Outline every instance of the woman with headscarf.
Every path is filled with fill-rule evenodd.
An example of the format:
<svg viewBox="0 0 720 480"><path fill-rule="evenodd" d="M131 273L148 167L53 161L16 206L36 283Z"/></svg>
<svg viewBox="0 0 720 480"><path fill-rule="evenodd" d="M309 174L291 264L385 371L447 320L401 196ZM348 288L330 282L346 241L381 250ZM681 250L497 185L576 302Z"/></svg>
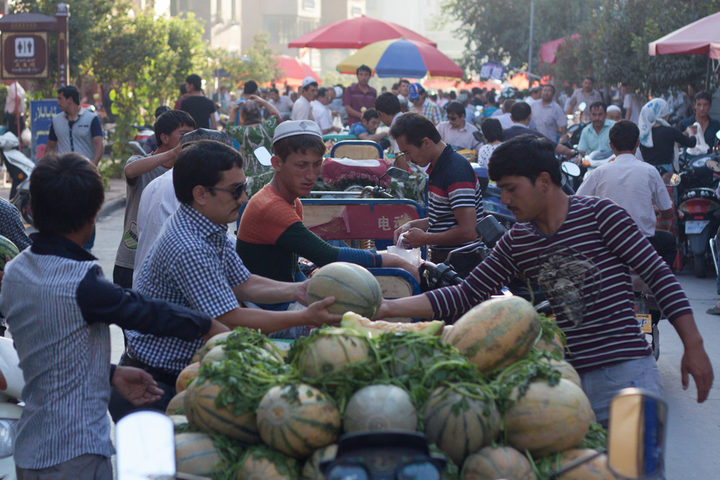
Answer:
<svg viewBox="0 0 720 480"><path fill-rule="evenodd" d="M256 95L249 95L246 101L239 104L240 125L227 126L227 132L239 145L238 149L242 154L244 161L244 171L248 178L248 183L246 190L249 196L258 191L272 178L272 168L260 164L254 154L254 150L261 146L265 146L270 151L275 130L280 121L280 114L276 107L269 102ZM271 115L263 121L260 110L263 106Z"/></svg>
<svg viewBox="0 0 720 480"><path fill-rule="evenodd" d="M690 126L685 134L667 124L667 118L671 112L670 108L665 100L657 98L650 101L642 107L638 124L640 132L640 149L643 159L657 168L662 173L673 173L674 146L676 142L685 147L695 147L696 140Z"/></svg>

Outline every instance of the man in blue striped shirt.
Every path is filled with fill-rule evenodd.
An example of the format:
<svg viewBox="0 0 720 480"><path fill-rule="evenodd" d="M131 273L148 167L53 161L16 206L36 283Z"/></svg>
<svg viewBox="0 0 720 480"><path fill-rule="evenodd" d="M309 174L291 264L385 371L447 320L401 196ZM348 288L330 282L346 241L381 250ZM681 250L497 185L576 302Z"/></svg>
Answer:
<svg viewBox="0 0 720 480"><path fill-rule="evenodd" d="M713 372L687 298L667 265L658 255L627 213L609 200L592 197L566 196L561 187L560 169L550 141L523 134L497 148L490 159L489 174L502 191L502 200L519 220L498 242L489 257L474 269L461 285L438 289L419 296L384 301L377 317L456 318L496 292L512 278L521 275L539 284L550 302L558 325L566 334L568 354L567 358L580 374L583 386L600 423L607 422L610 398L620 389L631 386L662 393L660 374L648 344L634 315L630 267L649 285L664 313L681 337L685 350L681 365L683 385L687 389L689 373L695 379L699 403L707 398L713 379Z"/></svg>
<svg viewBox="0 0 720 480"><path fill-rule="evenodd" d="M414 248L429 245L431 249L431 261L438 263L444 261L450 250L471 242L478 238L474 227L482 217L482 200L480 184L472 167L467 160L442 141L439 132L429 119L416 113L408 113L402 115L394 122L390 133L396 140L401 153L410 161L421 168L425 168L428 175L428 217L408 222L395 230L394 236L396 243L401 233L405 242Z"/></svg>

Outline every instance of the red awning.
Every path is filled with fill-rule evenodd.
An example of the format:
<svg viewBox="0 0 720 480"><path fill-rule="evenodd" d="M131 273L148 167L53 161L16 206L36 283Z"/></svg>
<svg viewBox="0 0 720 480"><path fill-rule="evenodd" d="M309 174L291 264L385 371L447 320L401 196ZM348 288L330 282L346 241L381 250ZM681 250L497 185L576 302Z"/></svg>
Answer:
<svg viewBox="0 0 720 480"><path fill-rule="evenodd" d="M288 48L302 48L307 47L321 49L339 48L358 49L369 44L383 40L401 38L418 41L437 47L436 43L403 26L394 23L365 16L342 20L319 28L313 31L301 36L288 44Z"/></svg>
<svg viewBox="0 0 720 480"><path fill-rule="evenodd" d="M316 79L316 81L320 82L320 78L318 74L314 72L310 66L293 57L285 55L276 56L279 78L275 80L280 83L285 83L291 86L299 86L304 78L310 76Z"/></svg>
<svg viewBox="0 0 720 480"><path fill-rule="evenodd" d="M650 56L670 54L702 54L714 59L720 59L720 12L703 18L670 33L648 45L648 52Z"/></svg>

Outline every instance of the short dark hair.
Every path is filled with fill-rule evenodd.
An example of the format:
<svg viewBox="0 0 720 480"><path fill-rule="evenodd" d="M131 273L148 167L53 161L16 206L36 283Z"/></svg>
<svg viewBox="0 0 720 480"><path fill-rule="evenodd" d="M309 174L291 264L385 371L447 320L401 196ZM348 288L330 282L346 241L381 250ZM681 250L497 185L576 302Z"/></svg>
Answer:
<svg viewBox="0 0 720 480"><path fill-rule="evenodd" d="M549 84L543 84L541 87L541 88L548 87L552 89L553 93L553 95L555 94L556 90L555 86L553 84L547 83Z"/></svg>
<svg viewBox="0 0 720 480"><path fill-rule="evenodd" d="M278 93L279 95L279 90L277 88L273 87L272 86L269 90L270 93Z"/></svg>
<svg viewBox="0 0 720 480"><path fill-rule="evenodd" d="M71 98L77 106L80 104L79 91L75 86L71 85L67 85L57 89L57 93L62 95L66 98Z"/></svg>
<svg viewBox="0 0 720 480"><path fill-rule="evenodd" d="M511 119L516 122L521 122L526 120L531 114L531 109L529 105L525 102L520 101L513 104L510 111Z"/></svg>
<svg viewBox="0 0 720 480"><path fill-rule="evenodd" d="M309 151L316 153L321 156L325 154L326 146L322 139L314 135L303 134L301 135L295 135L278 140L272 146L273 154L277 155L282 161L286 161L290 154L299 152L304 154Z"/></svg>
<svg viewBox="0 0 720 480"><path fill-rule="evenodd" d="M249 125L250 125L262 122L262 117L259 106L255 101L251 100L247 100L241 103L240 108L241 115L243 116L243 123Z"/></svg>
<svg viewBox="0 0 720 480"><path fill-rule="evenodd" d="M168 110L157 118L153 128L158 146L162 146L161 134L169 135L181 126L186 125L190 127L194 130L196 126L194 119L187 112L180 110Z"/></svg>
<svg viewBox="0 0 720 480"><path fill-rule="evenodd" d="M588 80L590 80L593 84L595 83L595 79L591 76L587 75L583 77L583 81L587 79Z"/></svg>
<svg viewBox="0 0 720 480"><path fill-rule="evenodd" d="M601 108L606 111L607 111L606 105L605 105L603 101L596 101L589 105L589 111L599 108Z"/></svg>
<svg viewBox="0 0 720 480"><path fill-rule="evenodd" d="M53 153L45 156L38 161L30 177L30 203L34 225L40 233L65 234L76 232L93 220L99 211L104 201L104 187L103 182L95 166L84 156L74 152L58 155Z"/></svg>
<svg viewBox="0 0 720 480"><path fill-rule="evenodd" d="M484 137L487 142L502 141L504 140L504 135L502 125L498 119L492 118L486 118L481 124L481 129Z"/></svg>
<svg viewBox="0 0 720 480"><path fill-rule="evenodd" d="M379 116L376 110L371 108L369 109L368 109L363 112L362 119L366 121L369 121L374 118L379 118Z"/></svg>
<svg viewBox="0 0 720 480"><path fill-rule="evenodd" d="M554 184L561 186L560 166L555 156L555 145L544 137L538 137L532 134L523 134L515 137L502 143L495 149L490 158L488 168L489 177L496 183L506 176L523 176L529 178L533 184L542 172L547 172Z"/></svg>
<svg viewBox="0 0 720 480"><path fill-rule="evenodd" d="M258 90L258 84L253 80L249 80L243 84L243 93L244 95L248 95L255 94Z"/></svg>
<svg viewBox="0 0 720 480"><path fill-rule="evenodd" d="M200 76L196 74L191 74L186 77L186 83L187 83L192 85L194 90L199 92L202 88L202 80Z"/></svg>
<svg viewBox="0 0 720 480"><path fill-rule="evenodd" d="M313 86L317 87L318 85L319 84L315 81L312 82L307 84L308 85L302 86L302 90L305 91L309 88Z"/></svg>
<svg viewBox="0 0 720 480"><path fill-rule="evenodd" d="M317 98L324 98L329 89L326 87L320 87L318 90Z"/></svg>
<svg viewBox="0 0 720 480"><path fill-rule="evenodd" d="M448 114L453 113L459 116L465 117L466 111L464 105L457 101L449 101L445 107Z"/></svg>
<svg viewBox="0 0 720 480"><path fill-rule="evenodd" d="M220 142L212 140L199 140L189 144L180 151L173 170L173 182L176 198L182 203L190 205L193 201L193 188L198 185L209 187L214 186L221 180L222 172L236 167L243 168L243 158L237 150Z"/></svg>
<svg viewBox="0 0 720 480"><path fill-rule="evenodd" d="M386 92L378 96L375 101L375 109L379 112L394 116L401 111L400 103L396 95L395 95L390 92Z"/></svg>
<svg viewBox="0 0 720 480"><path fill-rule="evenodd" d="M371 75L372 75L372 71L368 65L362 64L356 70L356 75L360 73L361 71L365 71Z"/></svg>
<svg viewBox="0 0 720 480"><path fill-rule="evenodd" d="M411 82L407 79L400 79L398 83L401 84L405 83L409 85Z"/></svg>
<svg viewBox="0 0 720 480"><path fill-rule="evenodd" d="M158 107L157 107L154 113L154 116L156 120L159 116L168 111L172 109L166 105L162 105Z"/></svg>
<svg viewBox="0 0 720 480"><path fill-rule="evenodd" d="M405 113L398 117L392 126L390 132L391 136L396 139L404 135L406 142L419 147L422 145L422 140L427 137L436 144L441 141L441 136L432 122L424 116L416 113Z"/></svg>
<svg viewBox="0 0 720 480"><path fill-rule="evenodd" d="M609 135L610 144L615 147L618 151L631 151L636 147L639 136L639 128L634 122L627 120L619 120L610 128Z"/></svg>
<svg viewBox="0 0 720 480"><path fill-rule="evenodd" d="M694 95L693 100L695 102L698 100L702 99L707 100L711 105L712 103L712 96L709 92L705 91L702 91Z"/></svg>

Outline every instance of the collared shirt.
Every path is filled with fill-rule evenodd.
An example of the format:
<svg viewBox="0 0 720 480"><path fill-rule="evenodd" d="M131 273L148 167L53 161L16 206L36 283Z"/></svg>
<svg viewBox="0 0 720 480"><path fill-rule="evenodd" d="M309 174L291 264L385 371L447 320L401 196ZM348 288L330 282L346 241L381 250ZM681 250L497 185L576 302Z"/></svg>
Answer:
<svg viewBox="0 0 720 480"><path fill-rule="evenodd" d="M19 110L20 115L24 115L26 111L26 93L22 86L17 81L13 81L7 88L7 94L5 104L5 110L6 114L15 114L15 107L17 102Z"/></svg>
<svg viewBox="0 0 720 480"><path fill-rule="evenodd" d="M288 96L284 95L280 95L277 102L271 99L269 101L272 105L276 107L281 115L282 116L288 116L292 112L293 102Z"/></svg>
<svg viewBox="0 0 720 480"><path fill-rule="evenodd" d="M546 105L542 100L534 102L531 106L532 118L536 123L538 132L542 134L553 141L557 141L559 132L563 127L567 127L567 117L559 105L554 100Z"/></svg>
<svg viewBox="0 0 720 480"><path fill-rule="evenodd" d="M32 235L33 244L6 265L0 297L0 308L4 313L17 350L25 383L22 393L25 406L17 428L15 440L15 464L24 469L38 469L50 467L84 454L113 455L107 411L110 395L110 340L108 324L114 323L124 328L136 328L155 335L172 334L184 338L197 338L208 331L211 321L207 315L161 301L146 298L131 290L126 290L104 279L94 257L79 245L61 236L37 233Z"/></svg>
<svg viewBox="0 0 720 480"><path fill-rule="evenodd" d="M358 84L354 83L345 89L342 99L344 107L346 104L360 113L362 107L369 108L367 109L374 108L377 92L373 87L367 86L367 90L363 92ZM348 121L349 125L362 121L361 118L348 113Z"/></svg>
<svg viewBox="0 0 720 480"><path fill-rule="evenodd" d="M430 164L427 170L428 178L428 205L429 233L443 232L458 226L453 210L462 207L475 207L477 221L481 220L483 210L480 184L470 163L448 145L444 149L442 153L434 165ZM441 246L441 250L456 248L461 245L454 246Z"/></svg>
<svg viewBox="0 0 720 480"><path fill-rule="evenodd" d="M585 102L586 106L583 112L586 117L589 112L589 106L598 101L603 101L602 96L597 90L593 89L589 94L585 92L582 88L577 88L573 93L569 100L570 104L574 102L574 108L577 109L581 103Z"/></svg>
<svg viewBox="0 0 720 480"><path fill-rule="evenodd" d="M583 152L589 153L600 150L610 151L609 132L610 129L615 122L611 120L606 119L600 132L597 132L592 124L588 124L582 131L577 149Z"/></svg>
<svg viewBox="0 0 720 480"><path fill-rule="evenodd" d="M294 104L292 109L291 120L314 120L313 111L311 104L306 98L301 95L297 99Z"/></svg>
<svg viewBox="0 0 720 480"><path fill-rule="evenodd" d="M162 233L153 246L137 279L137 291L154 298L162 299L203 312L213 317L218 317L238 307L238 302L232 289L246 281L250 274L241 261L227 235L227 226L217 224L187 205L181 204L180 208L168 219ZM177 374L190 363L190 359L202 344L202 340L190 341L141 334L135 331L127 331L127 350L130 356L152 367L160 369L170 374Z"/></svg>
<svg viewBox="0 0 720 480"><path fill-rule="evenodd" d="M474 150L476 149L479 143L473 136L473 132L477 130L466 122L461 129L456 129L452 127L449 121L445 121L437 124L437 129L440 134L443 141L448 144L456 147Z"/></svg>
<svg viewBox="0 0 720 480"><path fill-rule="evenodd" d="M588 173L577 191L577 195L592 196L610 199L627 211L638 226L643 235L650 237L655 234L656 215L654 209L655 204L661 211L672 209L672 202L666 187L657 169L651 165L638 159L632 154L621 154L612 161Z"/></svg>
<svg viewBox="0 0 720 480"><path fill-rule="evenodd" d="M419 113L427 118L432 121L433 124L436 125L441 122L442 118L442 112L439 106L433 102L428 98L426 98L423 104L421 109L418 110L413 104L411 111Z"/></svg>
<svg viewBox="0 0 720 480"><path fill-rule="evenodd" d="M326 105L321 102L317 100L312 100L311 105L312 109L314 118L321 130L324 131L332 127L332 121L330 112Z"/></svg>
<svg viewBox="0 0 720 480"><path fill-rule="evenodd" d="M5 199L0 198L0 234L4 236L14 243L19 250L23 250L30 245L30 241L27 235L19 213L17 209Z"/></svg>
<svg viewBox="0 0 720 480"><path fill-rule="evenodd" d="M57 153L77 152L85 156L88 160L93 161L94 157L95 149L93 138L103 135L101 125L99 119L96 114L82 108L78 111L78 116L75 121L70 121L66 113L62 112L53 117L50 129L48 136L49 140L57 142Z"/></svg>

